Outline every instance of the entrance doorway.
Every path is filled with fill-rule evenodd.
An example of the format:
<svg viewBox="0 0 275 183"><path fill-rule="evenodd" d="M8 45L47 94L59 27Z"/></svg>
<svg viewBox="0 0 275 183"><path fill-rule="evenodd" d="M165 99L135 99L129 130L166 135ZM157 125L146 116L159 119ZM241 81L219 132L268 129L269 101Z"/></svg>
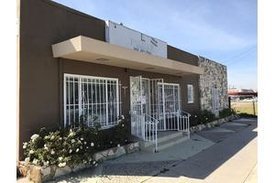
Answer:
<svg viewBox="0 0 275 183"><path fill-rule="evenodd" d="M163 82L163 79L153 79L143 78L140 76L132 77L131 75L130 80L130 102L131 124L131 134L144 140L150 141L155 139L157 134L156 131L157 131L158 117L158 106L156 103L158 98L157 97L158 90L157 85L158 82Z"/></svg>
<svg viewBox="0 0 275 183"><path fill-rule="evenodd" d="M158 98L159 108L159 121L158 130L162 131L171 130L179 130L178 118L178 114L180 110L180 88L179 84L169 83L158 83L158 92L159 100Z"/></svg>
<svg viewBox="0 0 275 183"><path fill-rule="evenodd" d="M189 134L189 118L190 114L182 112L180 105L180 85L175 83L164 83L164 80L162 78L158 79L154 79L144 78L141 76L130 76L130 97L131 131L132 135L140 138L146 141L157 141L157 132L170 130L185 131Z"/></svg>

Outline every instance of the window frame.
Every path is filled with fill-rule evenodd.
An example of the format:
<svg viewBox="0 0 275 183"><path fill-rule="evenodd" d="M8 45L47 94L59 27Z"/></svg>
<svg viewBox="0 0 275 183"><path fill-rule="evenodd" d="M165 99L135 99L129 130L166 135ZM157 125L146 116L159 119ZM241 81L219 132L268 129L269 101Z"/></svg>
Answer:
<svg viewBox="0 0 275 183"><path fill-rule="evenodd" d="M110 81L115 82L115 93L116 91L115 100L116 112L117 116L115 117L119 117L121 111L120 107L121 101L121 97L119 88L120 84L119 83L119 79L117 78L102 77L96 76L84 75L74 74L64 73L63 76L63 108L63 119L64 127L74 124L77 121L67 121L67 108L70 103L70 101L68 105L67 100L67 94L68 96L67 89L67 78L74 78L73 80L75 83L74 79L76 78L78 79L77 83L78 89L78 107L79 113L78 111L79 118L81 113L82 116L82 111L84 108L84 104L82 104L82 95L81 93L86 89L82 89L82 84L86 82L82 82L82 79L90 79L91 81L96 80L103 81L105 88L103 86L102 90L105 90L103 93L105 96L106 101L105 102L106 107L103 114L105 113L105 117L106 121L104 123L107 125L102 125L103 123L104 122L100 121L99 122L101 126L101 129L106 129L114 126L118 123L116 119L113 121L109 121L108 117L109 113L108 108L111 101L108 96L108 86L111 86L111 84L107 82ZM97 100L96 98L97 102L88 103L88 105L98 105L98 98ZM95 87L95 85L98 84L102 84L102 82L96 82L96 84L94 84L90 87ZM88 123L89 126L93 126L93 124Z"/></svg>
<svg viewBox="0 0 275 183"><path fill-rule="evenodd" d="M193 84L187 84L187 103L190 104L194 103L194 88ZM191 101L189 97L189 96L191 95Z"/></svg>

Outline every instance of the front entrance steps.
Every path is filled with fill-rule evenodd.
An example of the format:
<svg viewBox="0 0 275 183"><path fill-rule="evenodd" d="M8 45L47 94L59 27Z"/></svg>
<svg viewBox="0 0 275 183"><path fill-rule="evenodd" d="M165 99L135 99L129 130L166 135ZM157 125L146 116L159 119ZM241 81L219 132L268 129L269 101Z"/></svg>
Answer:
<svg viewBox="0 0 275 183"><path fill-rule="evenodd" d="M188 135L183 132L175 131L164 131L162 132L158 132L158 151L161 151L175 145L180 143L188 139ZM146 151L155 152L155 143L153 142L146 141L142 141L141 140L140 145L141 150Z"/></svg>

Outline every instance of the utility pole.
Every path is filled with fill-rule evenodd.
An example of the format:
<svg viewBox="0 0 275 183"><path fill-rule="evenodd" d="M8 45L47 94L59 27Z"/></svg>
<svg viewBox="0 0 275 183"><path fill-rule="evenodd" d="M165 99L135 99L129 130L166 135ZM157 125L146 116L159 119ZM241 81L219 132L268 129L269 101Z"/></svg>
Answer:
<svg viewBox="0 0 275 183"><path fill-rule="evenodd" d="M231 109L231 97L229 95L228 100L228 108Z"/></svg>
<svg viewBox="0 0 275 183"><path fill-rule="evenodd" d="M253 107L253 111L254 117L256 115L255 106L255 98L254 96L252 102Z"/></svg>

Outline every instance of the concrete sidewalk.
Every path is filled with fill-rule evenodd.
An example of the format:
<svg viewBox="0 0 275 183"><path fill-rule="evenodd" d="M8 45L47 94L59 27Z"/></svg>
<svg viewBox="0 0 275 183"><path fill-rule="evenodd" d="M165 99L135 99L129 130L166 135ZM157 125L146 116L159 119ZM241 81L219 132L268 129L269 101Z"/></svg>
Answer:
<svg viewBox="0 0 275 183"><path fill-rule="evenodd" d="M212 183L241 183L245 182L248 183L257 182L257 170L256 166L257 162L257 126L256 121L238 121L242 124L246 124L251 125L240 132L234 134L223 141L196 155L183 162L163 173L162 173L155 177L149 178L146 182L176 182L197 183L201 182ZM229 123L224 126L231 124Z"/></svg>
<svg viewBox="0 0 275 183"><path fill-rule="evenodd" d="M138 152L102 163L98 168L85 170L59 179L52 182L128 182L169 182L173 181L178 182L234 182L231 180L238 182L237 177L250 177L254 180L255 175L252 171L256 164L257 150L256 152L257 144L256 138L257 134L255 130L257 125L255 120L237 120L230 122L224 124L219 127L204 130L200 132L191 135L191 139L183 142L158 153L144 152Z"/></svg>
<svg viewBox="0 0 275 183"><path fill-rule="evenodd" d="M78 173L58 179L52 182L128 182L141 182L162 171L166 168L172 166L182 160L184 160L210 147L215 144L209 140L200 136L196 134L192 134L190 139L169 148L156 153L149 152L145 151L141 151L126 155L116 159L107 161L101 164L95 169L90 169L84 170Z"/></svg>
<svg viewBox="0 0 275 183"><path fill-rule="evenodd" d="M257 183L258 178L257 169L257 165L255 165L255 166L246 179L244 183Z"/></svg>

